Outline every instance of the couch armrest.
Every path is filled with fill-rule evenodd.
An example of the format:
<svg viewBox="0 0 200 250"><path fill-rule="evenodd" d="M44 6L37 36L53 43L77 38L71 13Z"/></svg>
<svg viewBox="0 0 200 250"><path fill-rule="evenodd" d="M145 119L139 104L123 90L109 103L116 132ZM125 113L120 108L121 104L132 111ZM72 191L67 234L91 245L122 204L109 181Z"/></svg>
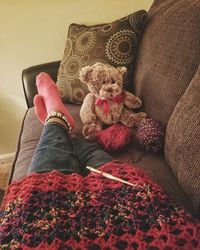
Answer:
<svg viewBox="0 0 200 250"><path fill-rule="evenodd" d="M34 97L37 93L37 89L35 83L35 79L37 75L41 72L45 72L49 74L55 82L57 79L57 74L60 63L60 61L56 61L54 62L53 62L37 65L24 69L22 73L22 81L24 93L28 109L29 108L33 106L33 99Z"/></svg>

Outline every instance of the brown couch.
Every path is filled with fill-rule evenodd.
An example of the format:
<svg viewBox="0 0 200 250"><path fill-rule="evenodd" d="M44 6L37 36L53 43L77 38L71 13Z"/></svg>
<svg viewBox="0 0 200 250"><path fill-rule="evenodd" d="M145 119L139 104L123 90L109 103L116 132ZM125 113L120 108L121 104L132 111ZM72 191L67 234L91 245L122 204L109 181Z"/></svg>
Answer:
<svg viewBox="0 0 200 250"><path fill-rule="evenodd" d="M165 124L167 128L165 151L164 155L153 155L149 153L144 154L144 150L138 147L133 141L126 152L113 156L117 159L132 163L148 172L155 182L157 182L168 194L172 196L177 203L182 205L190 211L194 211L193 206L198 214L199 212L199 202L200 184L198 174L200 170L200 154L199 150L200 146L200 117L199 92L198 76L200 80L200 69L198 69L200 58L200 35L199 31L200 21L200 1L192 0L155 0L149 11L148 21L141 38L132 88L136 95L140 96L143 101L143 108L149 115ZM23 121L16 154L10 181L17 180L26 175L28 166L42 130L42 126L35 116L33 107L33 97L37 92L35 84L35 77L39 72L44 71L50 74L55 81L56 79L59 66L59 61L50 63L34 66L24 70L22 76L24 92L28 108ZM81 131L81 123L79 115L80 106L73 104L67 104L76 122L76 128L74 133L80 135ZM196 91L192 90L196 87Z"/></svg>

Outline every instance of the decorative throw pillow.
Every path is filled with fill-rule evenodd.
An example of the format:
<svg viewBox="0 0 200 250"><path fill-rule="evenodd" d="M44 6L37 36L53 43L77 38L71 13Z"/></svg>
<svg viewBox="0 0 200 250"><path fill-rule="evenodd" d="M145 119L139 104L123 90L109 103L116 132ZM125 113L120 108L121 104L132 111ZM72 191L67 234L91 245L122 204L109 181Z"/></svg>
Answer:
<svg viewBox="0 0 200 250"><path fill-rule="evenodd" d="M140 34L144 26L145 20L147 16L147 12L144 10L140 10L119 20L109 23L90 26L75 24L71 24L68 31L68 36L66 41L64 55L59 68L57 80L57 84L62 98L64 102L78 103L82 103L83 100L88 93L88 89L79 79L79 71L84 66L93 64L97 62L101 62L110 64L116 67L119 66L126 66L128 69L128 73L125 82L125 88L128 87L129 81L131 77L137 52L137 47Z"/></svg>
<svg viewBox="0 0 200 250"><path fill-rule="evenodd" d="M188 88L176 106L174 111L169 121L167 128L165 142L165 155L167 160L169 164L173 170L179 181L182 186L188 194L198 215L200 216L200 65L195 75Z"/></svg>

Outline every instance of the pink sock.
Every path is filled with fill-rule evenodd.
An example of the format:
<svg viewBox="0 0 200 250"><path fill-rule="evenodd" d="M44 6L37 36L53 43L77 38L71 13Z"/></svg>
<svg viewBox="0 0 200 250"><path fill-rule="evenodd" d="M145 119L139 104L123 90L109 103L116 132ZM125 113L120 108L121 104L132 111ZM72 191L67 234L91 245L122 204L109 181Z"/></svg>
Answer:
<svg viewBox="0 0 200 250"><path fill-rule="evenodd" d="M41 72L36 78L36 83L39 95L42 96L43 101L47 112L47 114L49 114L53 111L59 111L63 113L66 117L68 121L72 128L73 129L75 125L74 121L72 117L67 109L63 103L60 97L60 95L57 87L55 83L50 77L47 73ZM42 112L40 108L40 112L44 113L44 109L42 108L43 111ZM42 117L43 120L43 116L39 116Z"/></svg>
<svg viewBox="0 0 200 250"><path fill-rule="evenodd" d="M35 113L39 120L44 124L45 122L45 120L47 116L47 111L45 107L44 100L43 102L43 97L39 95L36 95L34 98L34 105Z"/></svg>

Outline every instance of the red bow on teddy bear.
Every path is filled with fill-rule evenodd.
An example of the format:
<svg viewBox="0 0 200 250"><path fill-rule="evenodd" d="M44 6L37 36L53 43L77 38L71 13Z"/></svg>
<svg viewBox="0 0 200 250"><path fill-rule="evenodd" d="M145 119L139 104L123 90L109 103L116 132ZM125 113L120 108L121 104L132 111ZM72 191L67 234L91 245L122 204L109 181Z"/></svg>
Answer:
<svg viewBox="0 0 200 250"><path fill-rule="evenodd" d="M99 106L103 106L103 110L106 115L109 113L109 100L101 99L102 98L97 98L95 102L95 105ZM117 103L122 103L124 100L124 93L122 93L112 98L111 100Z"/></svg>

